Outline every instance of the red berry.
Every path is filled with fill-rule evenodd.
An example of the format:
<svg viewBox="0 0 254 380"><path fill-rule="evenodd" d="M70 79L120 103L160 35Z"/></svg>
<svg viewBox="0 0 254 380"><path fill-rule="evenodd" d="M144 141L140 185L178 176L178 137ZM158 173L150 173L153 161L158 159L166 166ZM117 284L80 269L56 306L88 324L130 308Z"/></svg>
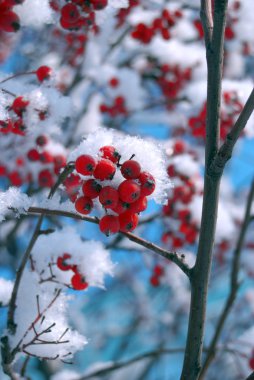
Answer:
<svg viewBox="0 0 254 380"><path fill-rule="evenodd" d="M84 215L86 215L90 213L93 207L93 202L89 197L83 196L79 198L78 198L75 203L75 209L80 213Z"/></svg>
<svg viewBox="0 0 254 380"><path fill-rule="evenodd" d="M47 136L43 135L41 135L37 137L36 140L36 144L42 147L43 146L47 144L48 140Z"/></svg>
<svg viewBox="0 0 254 380"><path fill-rule="evenodd" d="M105 207L103 208L109 208L111 209L117 206L119 197L118 192L117 190L110 186L105 186L101 191L99 195L99 199L100 203Z"/></svg>
<svg viewBox="0 0 254 380"><path fill-rule="evenodd" d="M109 236L118 232L120 228L120 225L119 220L117 216L110 215L106 215L102 217L99 223L99 227L101 231L102 232L107 236Z"/></svg>
<svg viewBox="0 0 254 380"><path fill-rule="evenodd" d="M43 187L52 187L54 183L53 177L51 172L47 169L40 171L38 178L39 185Z"/></svg>
<svg viewBox="0 0 254 380"><path fill-rule="evenodd" d="M32 149L27 152L27 156L30 161L38 161L40 158L40 154L36 149Z"/></svg>
<svg viewBox="0 0 254 380"><path fill-rule="evenodd" d="M249 365L250 369L254 370L254 357L251 357L249 360Z"/></svg>
<svg viewBox="0 0 254 380"><path fill-rule="evenodd" d="M147 208L147 198L141 196L139 199L134 202L135 203L130 204L130 211L134 213L139 213L143 211Z"/></svg>
<svg viewBox="0 0 254 380"><path fill-rule="evenodd" d="M149 173L147 172L142 172L138 178L141 185L141 194L142 196L146 196L151 195L154 191L156 186L154 177Z"/></svg>
<svg viewBox="0 0 254 380"><path fill-rule="evenodd" d="M116 171L116 168L113 162L107 159L101 159L98 163L95 169L93 174L95 178L101 180L101 181L106 180L112 180Z"/></svg>
<svg viewBox="0 0 254 380"><path fill-rule="evenodd" d="M50 67L46 66L42 66L40 67L36 70L36 74L39 81L42 82L46 79L49 79L52 74L52 69Z"/></svg>
<svg viewBox="0 0 254 380"><path fill-rule="evenodd" d="M52 154L46 151L45 151L41 153L40 156L40 160L41 162L47 164L45 163L49 163L53 162L53 156L51 155Z"/></svg>
<svg viewBox="0 0 254 380"><path fill-rule="evenodd" d="M123 232L130 232L134 230L137 227L138 223L138 215L131 212L132 211L127 211L124 213L119 215L120 229Z"/></svg>
<svg viewBox="0 0 254 380"><path fill-rule="evenodd" d="M160 283L159 277L158 277L155 275L151 277L150 280L150 284L155 287L157 287L161 284Z"/></svg>
<svg viewBox="0 0 254 380"><path fill-rule="evenodd" d="M102 188L102 187L97 181L93 179L88 179L90 180L85 181L82 187L82 190L85 195L86 196L92 199L96 198L99 194Z"/></svg>
<svg viewBox="0 0 254 380"><path fill-rule="evenodd" d="M118 162L121 156L120 155L116 149L115 147L111 146L104 146L100 148L100 153L101 151L102 158L107 159L108 159L113 162L116 163Z"/></svg>
<svg viewBox="0 0 254 380"><path fill-rule="evenodd" d="M67 253L64 253L63 255L57 258L57 266L60 270L64 271L68 271L68 270L72 269L72 265L68 264L67 264L66 260L70 259L71 257L71 255Z"/></svg>
<svg viewBox="0 0 254 380"><path fill-rule="evenodd" d="M160 265L155 265L154 269L153 270L154 274L157 276L162 276L164 273L164 268Z"/></svg>
<svg viewBox="0 0 254 380"><path fill-rule="evenodd" d="M109 82L109 85L114 88L118 86L119 85L119 81L116 77L112 77Z"/></svg>
<svg viewBox="0 0 254 380"><path fill-rule="evenodd" d="M10 10L5 10L7 11L1 11L0 14L0 30L2 30L6 32L17 32L20 28L19 18L17 14L14 12Z"/></svg>
<svg viewBox="0 0 254 380"><path fill-rule="evenodd" d="M121 214L130 209L130 204L122 201L123 200L119 199L117 204L116 206L111 208L112 210L118 214Z"/></svg>
<svg viewBox="0 0 254 380"><path fill-rule="evenodd" d="M84 277L79 273L78 272L74 274L71 280L72 285L75 290L83 290L87 288L88 287L88 283L86 281L85 277Z"/></svg>
<svg viewBox="0 0 254 380"><path fill-rule="evenodd" d="M132 203L136 201L139 198L141 190L140 186L133 180L125 180L119 185L118 190L121 200L127 203Z"/></svg>
<svg viewBox="0 0 254 380"><path fill-rule="evenodd" d="M124 162L121 167L121 172L124 178L129 179L135 179L139 177L141 171L141 167L139 163L137 161L133 160L128 160Z"/></svg>
<svg viewBox="0 0 254 380"><path fill-rule="evenodd" d="M175 142L173 147L174 153L175 154L180 154L184 153L185 149L186 151L186 146L184 142L185 141L178 140L176 141Z"/></svg>
<svg viewBox="0 0 254 380"><path fill-rule="evenodd" d="M90 1L93 6L95 10L99 10L103 9L107 6L108 2L108 0L90 0Z"/></svg>
<svg viewBox="0 0 254 380"><path fill-rule="evenodd" d="M80 15L78 8L75 4L69 3L68 2L61 10L61 15L64 20L69 23L75 23L79 19Z"/></svg>
<svg viewBox="0 0 254 380"><path fill-rule="evenodd" d="M77 172L83 175L89 175L93 174L96 167L96 160L90 155L82 155L78 157L75 163L75 167Z"/></svg>
<svg viewBox="0 0 254 380"><path fill-rule="evenodd" d="M21 96L18 97L14 100L11 107L14 112L19 116L22 116L22 114L26 109L29 103L30 102L26 100Z"/></svg>

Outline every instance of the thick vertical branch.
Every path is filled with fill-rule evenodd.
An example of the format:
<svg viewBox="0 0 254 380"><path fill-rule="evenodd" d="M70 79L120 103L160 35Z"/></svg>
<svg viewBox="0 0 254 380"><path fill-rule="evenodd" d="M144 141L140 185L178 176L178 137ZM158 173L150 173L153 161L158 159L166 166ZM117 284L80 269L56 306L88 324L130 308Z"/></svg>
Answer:
<svg viewBox="0 0 254 380"><path fill-rule="evenodd" d="M211 43L206 39L206 49L208 72L207 98L206 138L205 169L204 192L200 235L196 262L192 271L191 282L191 286L192 292L187 341L181 380L194 380L198 378L201 367L201 360L203 345L207 298L207 293L209 281L217 216L219 188L220 184L220 176L216 175L209 170L211 164L218 150L219 143L221 87L223 63L223 52L224 36L227 0L215 0L214 9L214 24ZM207 2L201 1L201 11L207 13L211 6L211 1L208 7ZM203 25L205 31L207 28L207 21ZM211 16L208 13L205 20Z"/></svg>

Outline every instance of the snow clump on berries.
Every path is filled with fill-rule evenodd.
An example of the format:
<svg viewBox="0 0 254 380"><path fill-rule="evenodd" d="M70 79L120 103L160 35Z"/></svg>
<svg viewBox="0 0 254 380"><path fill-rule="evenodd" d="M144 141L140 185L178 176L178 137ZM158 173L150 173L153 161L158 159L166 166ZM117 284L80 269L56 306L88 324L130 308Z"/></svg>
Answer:
<svg viewBox="0 0 254 380"><path fill-rule="evenodd" d="M153 176L156 182L156 186L154 192L147 198L155 200L156 203L163 204L167 197L168 192L172 185L166 170L166 163L163 149L160 145L156 144L151 140L145 140L136 136L125 135L101 128L94 133L88 134L85 140L70 154L69 161L75 161L80 155L90 155L96 159L101 159L100 148L107 146L113 146L121 156L120 160L120 164L128 160L133 156L133 159L139 163L142 169L142 172L148 172ZM123 177L120 170L117 170L112 181L104 181L105 185L109 185L117 188L123 180ZM88 179L88 177L83 177L83 179Z"/></svg>
<svg viewBox="0 0 254 380"><path fill-rule="evenodd" d="M21 24L23 26L32 26L30 27L40 28L44 26L44 24L49 24L54 21L52 8L51 8L48 0L26 0L23 4L15 6L15 11L20 18Z"/></svg>
<svg viewBox="0 0 254 380"><path fill-rule="evenodd" d="M93 241L82 241L77 232L71 227L66 227L61 230L55 232L47 236L40 236L32 252L32 256L34 261L34 266L37 272L39 273L44 270L43 278L46 278L50 276L50 271L52 271L58 281L64 284L69 284L73 274L73 270L65 271L62 270L56 265L57 259L67 253L71 257L66 262L72 269L75 265L75 272L79 272L86 280L89 286L94 286L104 288L104 277L107 275L112 275L114 266L110 258L109 251L105 249L101 242ZM45 251L45 244L49 248ZM51 268L49 268L49 263L52 263Z"/></svg>

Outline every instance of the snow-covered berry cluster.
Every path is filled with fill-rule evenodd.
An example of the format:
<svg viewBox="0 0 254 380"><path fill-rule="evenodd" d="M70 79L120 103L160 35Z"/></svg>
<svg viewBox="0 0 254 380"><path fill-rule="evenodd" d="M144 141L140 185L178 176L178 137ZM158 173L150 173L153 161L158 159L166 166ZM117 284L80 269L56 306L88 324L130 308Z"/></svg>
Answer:
<svg viewBox="0 0 254 380"><path fill-rule="evenodd" d="M83 176L89 176L93 177L83 181L82 188L83 195L76 200L75 207L78 212L85 215L90 213L93 208L93 199L98 198L101 205L104 209L106 213L101 219L99 224L100 230L108 236L119 231L129 232L134 230L138 224L138 214L146 209L147 205L147 196L151 195L154 191L156 186L154 177L149 172L143 171L139 162L131 158L120 164L121 155L114 146L102 146L99 151L99 159L85 154L80 156L76 159L75 166L77 172ZM116 187L107 182L113 179L117 170L120 171L123 178L122 182ZM117 215L107 214L107 210L113 211Z"/></svg>

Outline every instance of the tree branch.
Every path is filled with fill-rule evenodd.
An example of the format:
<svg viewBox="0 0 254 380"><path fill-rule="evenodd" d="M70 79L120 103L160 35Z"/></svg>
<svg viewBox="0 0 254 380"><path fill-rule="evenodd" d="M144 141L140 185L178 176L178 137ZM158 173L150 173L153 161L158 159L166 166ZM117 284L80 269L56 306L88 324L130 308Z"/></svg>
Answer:
<svg viewBox="0 0 254 380"><path fill-rule="evenodd" d="M156 245L131 233L120 232L120 234L124 236L130 240L148 249L173 262L189 277L191 269L184 261L184 256L180 255L175 252L171 252ZM54 210L38 207L30 207L28 210L28 214L54 215L62 216L85 221L96 224L99 224L99 221L97 217L82 216L73 212L58 210Z"/></svg>
<svg viewBox="0 0 254 380"><path fill-rule="evenodd" d="M205 38L206 47L209 48L210 45L212 40L213 30L213 25L212 6L212 1L210 0L201 0L201 5L200 16L204 32Z"/></svg>
<svg viewBox="0 0 254 380"><path fill-rule="evenodd" d="M204 193L200 233L196 263L191 272L191 301L187 339L181 380L197 380L201 369L201 360L203 345L208 287L210 275L214 240L217 217L219 188L220 184L220 177L211 176L209 172L209 168L218 150L220 131L220 115L221 87L223 64L223 53L225 22L226 16L227 0L215 0L214 5L214 24L211 43L207 44L206 50L208 73L207 96L206 137ZM206 1L201 1L201 13L206 14L206 19L211 21L208 12L211 8Z"/></svg>
<svg viewBox="0 0 254 380"><path fill-rule="evenodd" d="M242 226L234 253L232 264L230 283L230 291L226 301L222 312L215 329L214 335L210 344L208 348L207 356L201 371L200 375L199 380L203 380L209 366L214 358L216 354L216 348L218 341L226 320L235 300L240 284L238 279L240 264L240 257L242 250L246 233L248 228L249 224L251 209L252 204L254 196L254 182L253 180L248 197L244 218Z"/></svg>

